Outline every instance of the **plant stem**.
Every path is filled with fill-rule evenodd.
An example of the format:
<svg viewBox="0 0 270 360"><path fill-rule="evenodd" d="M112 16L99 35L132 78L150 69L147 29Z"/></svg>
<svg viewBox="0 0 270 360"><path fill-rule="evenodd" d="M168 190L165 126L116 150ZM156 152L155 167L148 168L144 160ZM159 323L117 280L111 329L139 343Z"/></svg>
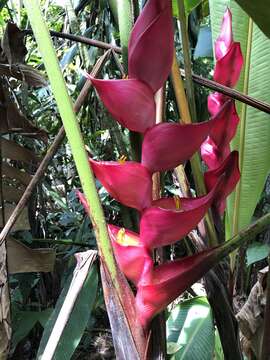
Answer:
<svg viewBox="0 0 270 360"><path fill-rule="evenodd" d="M185 92L184 86L180 72L176 56L175 52L173 62L171 74L176 100L180 115L180 122L183 122L184 124L188 124L192 123L192 121ZM202 195L206 194L206 192L199 154L197 152L190 160L195 183L196 189L198 195ZM218 240L216 234L213 221L209 211L206 215L205 219L207 227L209 239L209 245L214 246L218 244ZM184 170L182 169L178 167L179 172Z"/></svg>
<svg viewBox="0 0 270 360"><path fill-rule="evenodd" d="M248 241L255 238L258 234L265 230L270 224L270 212L262 217L252 224L246 227L237 234L223 244L222 244L218 250L218 257L220 260L241 246Z"/></svg>
<svg viewBox="0 0 270 360"><path fill-rule="evenodd" d="M34 238L33 241L33 242L42 243L48 243L51 245L55 245L55 244L59 245L72 246L76 246L90 248L93 246L88 243L82 243L71 240L63 239L64 240L58 239L59 240L47 239L38 239Z"/></svg>
<svg viewBox="0 0 270 360"><path fill-rule="evenodd" d="M58 107L65 129L67 137L69 141L84 193L88 203L91 204L91 218L95 232L100 253L109 270L112 281L117 291L119 291L119 285L117 282L117 269L107 231L106 222L95 185L95 180L91 169L89 165L88 160L79 126L77 122L71 101L59 65L47 27L45 23L37 0L24 0L24 4L28 14L32 27L35 36L44 61L45 66Z"/></svg>
<svg viewBox="0 0 270 360"><path fill-rule="evenodd" d="M195 74L192 74L192 80L196 83L202 86L207 88L221 93L235 100L237 100L250 106L266 113L270 114L270 105L267 103L242 93L240 91L227 87L216 82ZM119 54L123 53L122 52L121 48L101 41L97 40L90 39L83 36L79 36L55 31L50 31L51 36L54 36L59 38L68 39L72 41L82 43L103 49L110 49ZM11 66L12 72L18 79L22 79L21 72L18 72L18 70L15 66ZM5 74L10 75L10 67L4 64L0 64L1 71L3 72L6 70ZM185 70L180 68L181 75L185 78ZM32 30L25 30L24 33L27 34L33 34Z"/></svg>
<svg viewBox="0 0 270 360"><path fill-rule="evenodd" d="M192 121L195 122L196 120L196 106L194 92L194 88L192 78L192 70L190 58L190 49L187 28L187 22L185 10L184 0L178 0L178 9L180 24L181 35L182 43L182 47L184 59L184 64L186 77L187 87L187 94L189 105L191 117Z"/></svg>
<svg viewBox="0 0 270 360"><path fill-rule="evenodd" d="M133 17L131 0L117 0L117 5L118 19L120 36L122 51L123 61L125 72L128 73L128 43L133 24Z"/></svg>
<svg viewBox="0 0 270 360"><path fill-rule="evenodd" d="M67 39L76 42L100 48L106 50L113 50L117 53L121 54L122 53L122 49L120 47L107 43L98 40L90 39L84 36L77 35L53 31L51 30L49 35L59 38ZM34 31L30 30L25 30L23 31L25 35L32 35Z"/></svg>

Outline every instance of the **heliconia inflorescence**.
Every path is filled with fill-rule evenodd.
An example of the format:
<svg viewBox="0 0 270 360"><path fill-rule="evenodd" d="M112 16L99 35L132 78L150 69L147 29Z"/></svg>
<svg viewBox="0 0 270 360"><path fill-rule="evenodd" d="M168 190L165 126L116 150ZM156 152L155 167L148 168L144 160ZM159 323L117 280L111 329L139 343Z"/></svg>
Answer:
<svg viewBox="0 0 270 360"><path fill-rule="evenodd" d="M216 92L209 95L208 100L208 109L211 115L213 116L218 113L226 101L231 101L226 115L217 127L213 128L206 140L201 147L201 152L202 158L210 170L212 170L219 167L220 165L230 153L230 142L236 134L237 126L239 122L239 118L236 111L234 100L228 100L228 97L222 94ZM233 41L232 26L232 15L229 9L227 9L224 15L220 34L215 43L215 49L216 65L214 71L214 80L217 82L230 87L234 87L239 79L243 63L243 57L241 52L240 43Z"/></svg>
<svg viewBox="0 0 270 360"><path fill-rule="evenodd" d="M152 318L203 275L213 264L216 259L216 251L212 248L192 256L155 266L152 257L152 249L172 244L184 237L197 226L211 206L215 206L221 214L224 210L224 200L232 192L240 177L238 166L238 153L229 151L228 145L235 133L238 120L233 101L215 94L209 96L209 109L212 116L209 121L195 124L185 125L173 123L162 123L155 126L155 117L156 109L154 95L164 84L171 70L174 47L174 35L170 0L148 0L141 14L134 25L130 38L128 59L129 71L128 78L119 80L101 80L90 77L101 99L114 118L123 126L143 134L142 155L141 163L130 161L96 161L90 158L90 163L95 175L111 196L124 205L137 209L140 213L140 234L112 225L108 225L108 230L118 265L128 279L134 283L137 289L136 300L137 315L143 327L147 330ZM164 198L152 200L152 176L154 172L170 170L185 162L203 145L207 147L212 146L211 150L218 160L212 161L212 154L209 162L203 157L210 169L205 174L205 178L208 194L194 198ZM218 60L215 71L215 80L232 87L239 77L242 61L239 45L232 40L230 11L226 11L221 34L216 43L216 55ZM90 210L82 194L78 194L87 211Z"/></svg>

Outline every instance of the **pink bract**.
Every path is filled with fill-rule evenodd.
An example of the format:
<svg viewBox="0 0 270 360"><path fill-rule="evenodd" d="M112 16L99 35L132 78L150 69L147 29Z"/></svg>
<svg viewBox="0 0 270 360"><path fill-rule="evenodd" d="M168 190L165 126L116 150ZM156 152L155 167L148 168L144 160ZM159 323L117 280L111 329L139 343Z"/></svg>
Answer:
<svg viewBox="0 0 270 360"><path fill-rule="evenodd" d="M227 8L223 18L220 35L219 36L215 42L215 55L217 60L221 59L222 57L226 55L229 49L233 42L232 25L232 16L231 11Z"/></svg>
<svg viewBox="0 0 270 360"><path fill-rule="evenodd" d="M240 173L238 165L238 160L239 156L237 151L233 151L223 162L218 168L211 170L207 171L204 175L205 181L206 186L208 190L213 188L217 183L222 176L224 179L224 183L222 187L219 191L216 199L215 206L218 210L220 214L223 214L226 205L225 200L227 197L234 189L240 179Z"/></svg>
<svg viewBox="0 0 270 360"><path fill-rule="evenodd" d="M217 248L213 248L194 255L170 262L158 266L151 272L151 276L144 281L142 280L138 285L138 289L136 297L136 306L139 319L142 325L147 329L153 317L161 311L178 296L182 293L195 282L202 277L205 273L215 262L217 258Z"/></svg>
<svg viewBox="0 0 270 360"><path fill-rule="evenodd" d="M181 239L189 233L202 219L214 200L217 192L217 187L215 187L205 196L192 199L180 199L180 208L182 203L182 208L177 209L173 201L163 201L162 199L153 203L154 206L148 208L143 212L140 224L140 234L141 240L147 248L151 249L171 244ZM167 206L165 208L157 207L163 205ZM170 209L170 202L172 206Z"/></svg>
<svg viewBox="0 0 270 360"><path fill-rule="evenodd" d="M115 80L101 80L90 77L91 80L105 106L114 118L123 126L133 131L144 133L147 129L155 124L155 104L153 92L147 85L140 81L135 79Z"/></svg>
<svg viewBox="0 0 270 360"><path fill-rule="evenodd" d="M138 79L149 85L154 93L160 88L162 87L171 70L174 49L173 44L174 32L173 28L171 2L166 0L155 0L153 1L149 1L144 10L139 17L132 31L129 43L129 52L128 59L129 77Z"/></svg>
<svg viewBox="0 0 270 360"><path fill-rule="evenodd" d="M127 161L123 163L112 161L95 161L91 159L89 160L95 175L112 197L123 204L141 211L145 208L149 207L151 203L152 189L152 177L146 167L137 162Z"/></svg>
<svg viewBox="0 0 270 360"><path fill-rule="evenodd" d="M112 225L108 224L108 230L114 251L115 256L118 264L121 270L129 280L130 280L136 285L140 279L144 269L149 263L152 268L153 266L153 261L150 254L143 245L140 241L139 235L131 231Z"/></svg>

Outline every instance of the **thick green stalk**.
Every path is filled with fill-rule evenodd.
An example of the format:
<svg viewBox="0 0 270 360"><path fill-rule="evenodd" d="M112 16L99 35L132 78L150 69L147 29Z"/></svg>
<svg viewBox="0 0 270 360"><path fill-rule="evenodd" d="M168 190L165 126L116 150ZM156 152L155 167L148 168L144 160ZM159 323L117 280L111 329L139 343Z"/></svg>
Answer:
<svg viewBox="0 0 270 360"><path fill-rule="evenodd" d="M254 239L257 235L265 230L270 224L270 212L262 217L252 224L248 226L242 230L237 234L223 244L218 250L218 259L220 260L222 259L241 246L248 241Z"/></svg>
<svg viewBox="0 0 270 360"><path fill-rule="evenodd" d="M135 0L117 0L117 4L118 20L122 53L122 57L124 68L125 74L128 74L128 43L131 31L133 26L134 20L133 7L134 9L133 2ZM130 131L130 141L131 147L132 159L139 162L141 159L141 146L142 140L140 134Z"/></svg>
<svg viewBox="0 0 270 360"><path fill-rule="evenodd" d="M51 85L65 129L66 134L69 142L85 196L88 202L91 206L91 217L96 236L99 249L110 273L111 277L116 289L119 289L116 279L116 266L110 242L107 231L106 222L95 185L95 180L91 169L88 162L88 158L85 149L84 144L80 130L67 89L48 30L39 6L38 0L24 0L24 4L37 42L39 47Z"/></svg>
<svg viewBox="0 0 270 360"><path fill-rule="evenodd" d="M131 0L117 0L117 6L118 18L120 37L121 44L122 50L123 61L125 72L128 73L128 43L130 34L132 29L133 23L132 3Z"/></svg>
<svg viewBox="0 0 270 360"><path fill-rule="evenodd" d="M192 77L192 70L190 56L190 50L188 34L187 29L187 21L186 17L184 0L178 0L178 9L180 24L181 36L182 44L182 48L184 59L185 74L186 78L187 88L187 94L188 98L191 117L193 122L197 121L196 120L196 106L195 99L193 82Z"/></svg>

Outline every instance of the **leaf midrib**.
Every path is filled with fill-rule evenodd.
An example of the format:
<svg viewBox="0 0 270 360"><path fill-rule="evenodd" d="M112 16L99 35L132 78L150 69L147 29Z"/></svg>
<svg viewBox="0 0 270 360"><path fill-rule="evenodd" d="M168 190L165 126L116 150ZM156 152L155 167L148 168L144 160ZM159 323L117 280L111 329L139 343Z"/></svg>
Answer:
<svg viewBox="0 0 270 360"><path fill-rule="evenodd" d="M251 58L252 44L253 26L253 22L251 18L249 18L248 31L247 46L246 51L244 79L243 93L246 94L248 93L250 70ZM246 112L247 112L247 104L242 104L240 127L239 148L238 147L239 153L239 165L240 173L243 174L244 159L245 143L245 137L247 116ZM237 186L235 193L234 205L233 214L232 235L238 234L239 230L239 222L241 194L242 180L241 177L239 183Z"/></svg>

